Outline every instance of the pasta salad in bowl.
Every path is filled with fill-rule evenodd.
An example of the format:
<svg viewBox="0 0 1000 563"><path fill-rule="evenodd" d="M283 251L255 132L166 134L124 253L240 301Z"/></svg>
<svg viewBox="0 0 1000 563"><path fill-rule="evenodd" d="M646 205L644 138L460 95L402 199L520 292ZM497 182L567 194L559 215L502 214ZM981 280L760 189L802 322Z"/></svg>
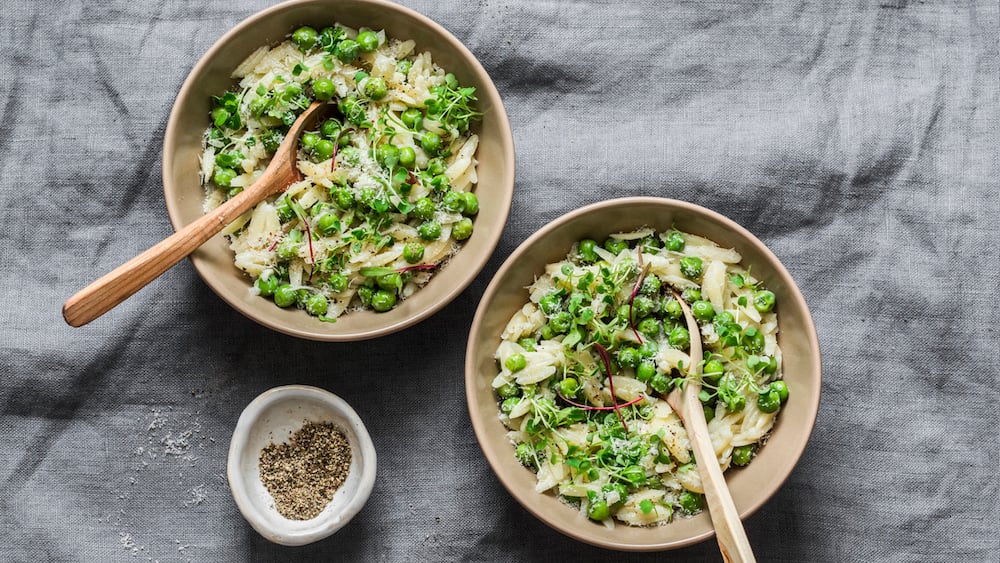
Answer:
<svg viewBox="0 0 1000 563"><path fill-rule="evenodd" d="M196 268L211 288L239 311L269 327L296 336L320 340L352 340L374 337L404 328L432 314L460 292L482 268L497 243L510 206L513 188L513 148L509 125L496 89L473 55L443 28L411 10L380 0L293 0L258 13L221 38L190 74L175 104L165 138L164 182L171 219L179 227L252 185L262 174L292 122L314 101L328 105L327 116L300 137L294 166L299 179L227 226L222 235L191 256ZM196 199L191 179L201 188Z"/></svg>
<svg viewBox="0 0 1000 563"><path fill-rule="evenodd" d="M736 224L702 207L657 198L632 198L596 204L564 216L539 231L508 259L487 290L470 333L466 370L467 395L474 428L493 469L518 500L548 524L583 541L616 549L649 550L672 548L707 537L713 530L703 508L702 488L683 424L664 399L667 392L684 386L692 361L702 364L701 399L720 468L726 470L737 506L744 516L764 502L787 476L805 445L818 407L820 357L807 307L784 268L760 242ZM688 334L678 296L689 303L701 334ZM704 356L692 359L688 349L692 338L701 338Z"/></svg>

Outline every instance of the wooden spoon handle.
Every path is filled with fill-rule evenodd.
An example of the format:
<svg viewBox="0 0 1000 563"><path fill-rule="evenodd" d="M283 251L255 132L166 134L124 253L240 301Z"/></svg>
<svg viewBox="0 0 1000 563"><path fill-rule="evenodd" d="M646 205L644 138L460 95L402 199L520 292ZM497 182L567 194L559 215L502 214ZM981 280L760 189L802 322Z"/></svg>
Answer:
<svg viewBox="0 0 1000 563"><path fill-rule="evenodd" d="M63 315L66 322L73 327L83 326L107 312L159 276L183 258L191 253L243 213L247 211L266 196L269 190L268 181L260 181L187 226L95 281L68 299L63 306Z"/></svg>
<svg viewBox="0 0 1000 563"><path fill-rule="evenodd" d="M691 365L688 372L694 379L685 384L682 406L682 416L696 460L710 515L723 558L727 562L741 563L757 562L721 470L710 437L702 405L699 397L702 350L699 327L688 306L679 296L675 296L683 307L690 337Z"/></svg>

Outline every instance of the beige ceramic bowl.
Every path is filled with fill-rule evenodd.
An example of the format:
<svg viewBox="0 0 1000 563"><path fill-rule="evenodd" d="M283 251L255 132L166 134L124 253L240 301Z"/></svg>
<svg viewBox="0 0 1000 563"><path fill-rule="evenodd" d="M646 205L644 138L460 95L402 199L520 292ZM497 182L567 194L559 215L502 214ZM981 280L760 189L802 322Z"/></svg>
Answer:
<svg viewBox="0 0 1000 563"><path fill-rule="evenodd" d="M387 313L361 312L344 315L335 323L324 323L297 309L280 309L268 300L249 295L250 278L234 266L234 257L222 235L215 237L190 257L200 276L217 294L238 311L265 326L293 336L324 341L362 340L394 332L423 320L451 301L474 279L496 247L510 209L514 178L514 149L509 123L502 101L492 81L472 53L444 28L417 12L382 0L296 0L272 7L247 18L217 41L195 66L182 87L170 115L165 134L163 161L163 179L166 205L174 229L182 228L202 215L203 190L199 184L199 160L202 135L209 124L210 98L232 88L235 82L230 75L242 60L260 46L279 43L300 25L308 24L318 28L339 22L352 27L364 26L385 30L390 37L416 40L418 51L429 51L437 64L454 73L462 84L477 87L478 109L485 115L472 129L480 135L477 195L482 209L475 218L475 230L462 249L424 288Z"/></svg>
<svg viewBox="0 0 1000 563"><path fill-rule="evenodd" d="M497 369L493 354L500 342L500 334L513 314L528 300L526 287L544 272L544 265L564 258L573 244L582 238L602 240L609 234L649 226L661 231L673 228L707 237L724 247L736 248L755 274L776 294L784 375L791 397L782 410L770 438L749 466L725 473L737 508L744 519L769 499L784 482L801 456L811 433L818 412L821 378L820 354L815 329L805 301L788 272L760 240L734 222L717 213L689 203L659 198L625 198L590 205L558 218L530 237L506 260L486 290L472 324L466 356L466 392L471 421L486 458L505 487L528 510L554 529L581 541L605 548L634 551L651 551L677 548L710 538L714 532L708 512L656 528L637 528L618 525L613 531L591 521L550 494L535 493L536 475L518 463L498 416L497 402L491 384Z"/></svg>

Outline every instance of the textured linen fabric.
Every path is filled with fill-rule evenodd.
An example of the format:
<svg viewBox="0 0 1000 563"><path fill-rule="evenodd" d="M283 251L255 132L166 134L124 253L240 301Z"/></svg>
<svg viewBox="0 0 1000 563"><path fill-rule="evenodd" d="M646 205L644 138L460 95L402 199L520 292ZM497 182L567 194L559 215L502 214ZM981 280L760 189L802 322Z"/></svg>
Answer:
<svg viewBox="0 0 1000 563"><path fill-rule="evenodd" d="M617 554L579 544L548 528L513 501L488 468L470 427L463 392L464 347L477 300L504 257L545 222L581 205L616 196L659 194L714 208L744 225L773 249L801 286L818 326L824 365L822 405L810 445L785 486L745 524L761 561L996 561L1000 550L997 315L998 251L998 7L996 2L561 2L405 2L448 28L479 57L505 98L515 137L518 171L512 214L496 254L471 286L433 318L401 333L364 343L326 344L298 340L266 330L231 310L202 283L187 260L95 323L77 330L63 324L59 306L74 291L171 233L160 187L161 142L172 101L188 71L219 36L268 2L169 1L11 2L0 6L0 335L0 480L0 561L645 561L662 560L719 561L713 540L668 554ZM326 541L295 549L271 545L240 516L223 478L229 438L242 407L269 387L294 383L318 385L345 397L366 421L380 456L377 483L369 503L350 524Z"/></svg>

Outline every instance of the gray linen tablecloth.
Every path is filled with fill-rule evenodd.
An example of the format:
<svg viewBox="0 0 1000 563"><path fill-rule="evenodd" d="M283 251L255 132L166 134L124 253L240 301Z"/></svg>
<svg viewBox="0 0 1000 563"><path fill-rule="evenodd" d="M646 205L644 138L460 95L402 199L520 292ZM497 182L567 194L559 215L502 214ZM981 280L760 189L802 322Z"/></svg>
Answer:
<svg viewBox="0 0 1000 563"><path fill-rule="evenodd" d="M406 2L451 29L481 60L505 98L517 142L518 172L512 214L496 254L469 289L427 323L382 339L350 344L310 343L270 332L231 310L204 285L186 261L105 317L80 330L62 323L60 303L87 283L170 233L160 185L161 140L173 98L192 65L224 31L269 3L185 1L7 2L0 6L0 265L0 412L3 561L316 561L720 560L714 541L662 555L615 554L576 543L547 528L512 500L486 465L469 424L463 391L463 350L477 300L504 257L537 228L572 208L613 196L658 195L688 200L722 212L749 228L774 250L800 284L818 325L825 367L822 405L810 445L790 479L775 497L745 523L761 561L998 561L998 279L998 5L994 2L618 2ZM269 387L295 383L319 385L345 397L366 420L379 454L379 476L372 498L356 519L330 539L298 550L272 545L256 534L239 514L223 479L228 441L242 407Z"/></svg>

